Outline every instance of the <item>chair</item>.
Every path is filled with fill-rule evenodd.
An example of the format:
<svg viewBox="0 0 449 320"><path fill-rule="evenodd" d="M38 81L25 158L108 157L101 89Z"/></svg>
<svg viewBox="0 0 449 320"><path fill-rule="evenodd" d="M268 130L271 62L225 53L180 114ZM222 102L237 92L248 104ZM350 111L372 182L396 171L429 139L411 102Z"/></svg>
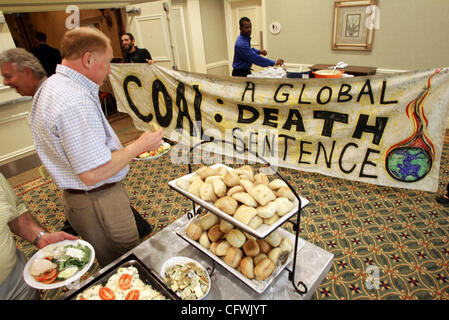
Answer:
<svg viewBox="0 0 449 320"><path fill-rule="evenodd" d="M103 111L106 117L108 117L108 103L111 102L111 95L107 92L99 92L99 97Z"/></svg>

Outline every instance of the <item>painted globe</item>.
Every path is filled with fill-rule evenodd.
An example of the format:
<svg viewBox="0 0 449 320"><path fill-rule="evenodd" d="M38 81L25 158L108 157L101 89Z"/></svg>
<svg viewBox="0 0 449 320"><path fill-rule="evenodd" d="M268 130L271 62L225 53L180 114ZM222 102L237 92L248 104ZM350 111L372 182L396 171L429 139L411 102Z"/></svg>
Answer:
<svg viewBox="0 0 449 320"><path fill-rule="evenodd" d="M425 177L433 164L430 156L426 149L415 147L401 147L392 150L388 155L386 161L386 167L389 174L395 179L404 182L415 182Z"/></svg>

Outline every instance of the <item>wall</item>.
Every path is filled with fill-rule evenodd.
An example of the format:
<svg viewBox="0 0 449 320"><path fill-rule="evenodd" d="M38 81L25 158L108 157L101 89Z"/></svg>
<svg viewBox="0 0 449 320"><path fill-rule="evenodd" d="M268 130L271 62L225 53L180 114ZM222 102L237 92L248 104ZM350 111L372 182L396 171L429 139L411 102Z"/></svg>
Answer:
<svg viewBox="0 0 449 320"><path fill-rule="evenodd" d="M403 70L414 70L434 67L449 66L449 34L449 0L379 0L380 18L380 29L375 31L373 48L372 52L336 51L331 50L333 0L312 1L308 0L283 0L280 6L280 1L272 0L266 0L266 13L267 25L278 20L282 26L281 32L277 36L267 32L267 46L271 56L282 57L287 63L296 64L335 63L343 61L352 65L367 66L376 66L380 71Z"/></svg>

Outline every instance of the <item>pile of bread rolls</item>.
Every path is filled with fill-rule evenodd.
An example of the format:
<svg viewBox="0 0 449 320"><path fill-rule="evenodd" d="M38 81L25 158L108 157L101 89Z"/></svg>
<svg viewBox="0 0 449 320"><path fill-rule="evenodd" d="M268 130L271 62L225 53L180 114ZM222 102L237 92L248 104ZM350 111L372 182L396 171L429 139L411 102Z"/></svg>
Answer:
<svg viewBox="0 0 449 320"><path fill-rule="evenodd" d="M286 253L289 254L293 251L293 245L291 241L288 237L282 237L281 233L277 230L274 231L264 239L257 239L250 235L236 228L232 224L210 212L207 211L190 222L186 229L186 234L188 238L198 242L204 247L223 260L225 263L241 272L247 279L253 279L262 281L267 279L274 271L279 258Z"/></svg>
<svg viewBox="0 0 449 320"><path fill-rule="evenodd" d="M270 181L268 175L257 173L255 174L253 169L250 165L245 165L235 169L229 169L223 166L216 168L209 166L204 166L197 170L193 176L176 180L176 185L182 189L203 200L208 202L212 202L215 207L255 230L263 224L271 225L294 208L294 202L295 196L288 186L283 180L278 178Z"/></svg>

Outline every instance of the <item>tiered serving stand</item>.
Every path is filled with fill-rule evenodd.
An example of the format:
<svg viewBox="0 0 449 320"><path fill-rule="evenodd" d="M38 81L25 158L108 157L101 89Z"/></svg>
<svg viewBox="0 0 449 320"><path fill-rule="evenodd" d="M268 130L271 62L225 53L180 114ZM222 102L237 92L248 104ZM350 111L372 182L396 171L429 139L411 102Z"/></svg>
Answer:
<svg viewBox="0 0 449 320"><path fill-rule="evenodd" d="M176 186L175 180L168 182L171 188L187 197L192 201L193 208L194 209L187 214L188 220L192 219L199 214L205 209L210 211L241 229L256 237L256 238L263 239L285 222L289 222L293 225L293 229L295 232L295 241L293 254L292 269L289 273L289 280L297 293L303 295L307 293L308 289L303 281L295 281L295 273L297 260L298 244L298 239L300 227L300 217L302 208L308 204L308 200L303 198L299 197L295 190L291 185L270 163L253 151L249 150L245 146L242 151L250 153L270 168L278 177L284 181L295 196L298 202L298 208L288 213L284 216L271 228L266 229L262 233L246 226L230 216L222 212L215 207L206 202L202 201L184 190ZM192 167L190 159L193 151L200 146L211 142L225 144L230 144L237 151L236 145L227 141L215 139L212 139L203 141L191 147L188 156L188 162L189 174L192 174ZM212 262L212 267L209 272L212 274L215 269L215 260L211 258ZM190 243L190 241L178 233L176 234ZM296 222L290 220L296 213ZM204 251L197 247L200 251Z"/></svg>

